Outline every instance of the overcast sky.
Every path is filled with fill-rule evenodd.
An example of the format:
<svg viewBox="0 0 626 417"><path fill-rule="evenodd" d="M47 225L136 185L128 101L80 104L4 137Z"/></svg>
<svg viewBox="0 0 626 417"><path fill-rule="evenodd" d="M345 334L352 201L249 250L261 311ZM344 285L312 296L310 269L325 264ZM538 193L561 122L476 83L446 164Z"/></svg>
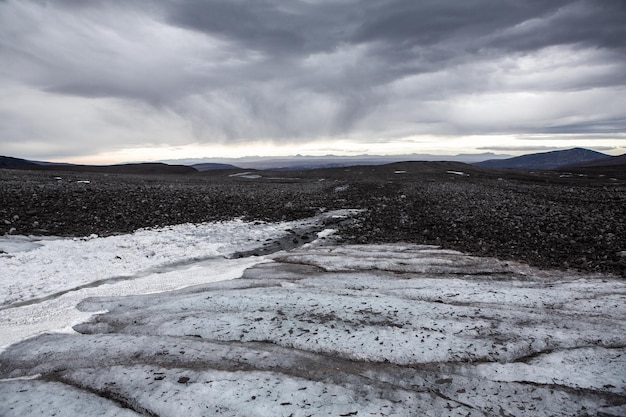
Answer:
<svg viewBox="0 0 626 417"><path fill-rule="evenodd" d="M493 152L514 154L581 146L616 154L626 153L626 0L247 0L0 0L0 154L32 159L97 163L196 157L307 154L355 154Z"/></svg>

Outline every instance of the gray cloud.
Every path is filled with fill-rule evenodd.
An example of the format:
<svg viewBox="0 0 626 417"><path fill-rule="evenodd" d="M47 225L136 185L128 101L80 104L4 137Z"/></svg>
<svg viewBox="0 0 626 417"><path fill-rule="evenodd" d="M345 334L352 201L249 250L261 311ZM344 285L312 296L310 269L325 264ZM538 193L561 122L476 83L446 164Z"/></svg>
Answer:
<svg viewBox="0 0 626 417"><path fill-rule="evenodd" d="M350 37L360 23L361 8L364 2L356 1L319 2L268 0L249 2L241 0L193 0L189 1L175 1L162 3L164 16L169 23L238 42L245 48L264 52L275 58L289 55L300 57L316 52L332 50L341 43L349 42Z"/></svg>
<svg viewBox="0 0 626 417"><path fill-rule="evenodd" d="M546 151L562 149L564 148L553 146L517 146L513 145L509 146L499 146L490 146L478 147L477 150L500 151L514 151L535 152Z"/></svg>
<svg viewBox="0 0 626 417"><path fill-rule="evenodd" d="M624 39L626 32L623 22L626 15L626 4L619 0L606 0L601 1L583 0L584 1L563 2L552 11L505 30L501 35L494 40L494 45L507 49L520 50L532 50L556 44L578 44L586 46L622 50L626 49ZM543 2L550 5L554 2Z"/></svg>
<svg viewBox="0 0 626 417"><path fill-rule="evenodd" d="M510 146L495 146L477 147L476 149L480 150L499 151L515 151L532 152L536 152L568 149L564 147L552 146L518 146L512 145ZM607 146L593 146L592 148L597 151L608 151L615 150L617 147Z"/></svg>
<svg viewBox="0 0 626 417"><path fill-rule="evenodd" d="M623 119L604 120L566 124L548 127L543 129L546 133L592 133L596 132L615 133L625 132L626 118L621 118Z"/></svg>
<svg viewBox="0 0 626 417"><path fill-rule="evenodd" d="M239 143L259 139L281 142L298 142L337 137L384 140L417 134L447 135L548 133L553 134L626 132L626 25L626 4L621 0L551 0L470 0L461 2L393 0L382 2L372 0L310 1L262 0L161 0L93 1L63 0L0 0L0 61L0 88L14 95L0 103L0 144L55 142L55 137L78 138L97 128L112 146L137 145L152 136L156 143ZM81 121L66 120L27 110L33 107L29 100L87 110ZM141 121L142 126L129 126L128 119ZM50 107L49 114L56 115L61 110Z"/></svg>

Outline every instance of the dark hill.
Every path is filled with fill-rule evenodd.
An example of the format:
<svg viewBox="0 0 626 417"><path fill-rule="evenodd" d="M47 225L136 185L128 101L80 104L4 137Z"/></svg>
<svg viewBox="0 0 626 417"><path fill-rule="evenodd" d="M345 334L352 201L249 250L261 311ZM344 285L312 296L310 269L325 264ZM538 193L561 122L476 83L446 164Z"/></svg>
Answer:
<svg viewBox="0 0 626 417"><path fill-rule="evenodd" d="M626 153L625 155L604 158L584 163L566 166L559 169L559 171L572 172L582 174L600 176L609 176L615 178L626 179Z"/></svg>
<svg viewBox="0 0 626 417"><path fill-rule="evenodd" d="M216 163L201 163L199 164L195 164L190 166L200 172L218 170L233 170L240 169L240 168L230 164Z"/></svg>
<svg viewBox="0 0 626 417"><path fill-rule="evenodd" d="M65 164L43 163L43 164L26 161L26 164L17 164L6 166L0 166L5 168L50 171L76 172L93 173L133 174L138 175L163 175L174 174L178 175L195 174L199 172L192 167L181 165L169 165L162 163L142 163L111 165L81 165Z"/></svg>
<svg viewBox="0 0 626 417"><path fill-rule="evenodd" d="M342 167L295 170L258 171L257 173L269 181L302 179L311 180L358 181L376 182L389 181L402 183L416 181L458 180L484 178L495 179L503 175L524 180L536 180L536 176L527 171L503 170L479 167L471 164L452 161L408 161L381 165L361 165Z"/></svg>
<svg viewBox="0 0 626 417"><path fill-rule="evenodd" d="M562 168L590 168L597 167L622 166L626 166L626 154L618 156L611 156L607 157L582 163L579 163L567 166Z"/></svg>
<svg viewBox="0 0 626 417"><path fill-rule="evenodd" d="M512 158L500 160L489 160L474 164L478 166L490 168L503 168L547 170L551 170L576 164L589 162L595 160L607 158L606 154L582 148L574 148L567 150L546 152L542 153L530 154Z"/></svg>
<svg viewBox="0 0 626 417"><path fill-rule="evenodd" d="M152 174L156 175L165 174L175 174L179 175L194 174L198 172L197 170L191 167L180 165L169 165L161 163L140 163L136 164L128 164L105 166L103 172L107 172L125 174Z"/></svg>
<svg viewBox="0 0 626 417"><path fill-rule="evenodd" d="M0 168L5 168L32 167L36 167L36 164L30 161L18 158L4 156L0 156Z"/></svg>

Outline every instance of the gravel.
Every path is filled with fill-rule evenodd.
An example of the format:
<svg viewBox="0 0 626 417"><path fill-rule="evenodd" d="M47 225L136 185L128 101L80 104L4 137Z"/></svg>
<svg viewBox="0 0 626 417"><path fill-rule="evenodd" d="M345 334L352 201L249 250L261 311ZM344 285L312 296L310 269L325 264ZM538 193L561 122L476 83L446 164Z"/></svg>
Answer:
<svg viewBox="0 0 626 417"><path fill-rule="evenodd" d="M567 175L556 172L526 172L489 170L456 163L403 163L376 167L356 167L308 171L258 172L261 178L230 176L237 171L218 171L194 175L138 175L0 170L0 234L27 234L68 236L107 235L130 232L140 228L192 222L216 221L237 218L264 221L293 220L310 216L325 210L344 208L361 208L366 209L354 222L343 225L339 233L347 243L406 242L437 245L470 253L526 262L544 268L574 269L591 272L614 273L626 278L626 180L597 174L593 176Z"/></svg>

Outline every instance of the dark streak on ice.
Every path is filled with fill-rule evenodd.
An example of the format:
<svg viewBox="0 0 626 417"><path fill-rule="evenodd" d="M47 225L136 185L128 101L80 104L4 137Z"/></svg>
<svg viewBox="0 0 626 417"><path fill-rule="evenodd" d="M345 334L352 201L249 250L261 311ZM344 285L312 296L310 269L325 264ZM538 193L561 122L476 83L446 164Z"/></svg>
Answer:
<svg viewBox="0 0 626 417"><path fill-rule="evenodd" d="M15 302L8 305L0 306L0 311L15 308L41 303L58 298L66 294L84 289L100 287L100 286L124 281L128 281L143 278L150 275L165 273L191 266L199 264L212 259L225 258L222 256L211 256L176 262L146 269L135 274L112 277L94 281L89 283L74 287L45 296L31 299L25 301Z"/></svg>
<svg viewBox="0 0 626 417"><path fill-rule="evenodd" d="M153 267L131 275L116 276L98 280L41 297L16 302L6 305L0 305L0 311L4 310L32 305L56 299L66 294L84 289L93 288L124 281L129 281L146 277L150 275L166 273L200 264L213 259L225 258L236 259L254 256L269 255L284 250L288 250L300 247L314 239L315 234L323 229L325 225L334 222L327 218L324 222L320 222L308 227L295 228L288 230L286 235L280 238L271 240L251 250L236 252L229 256L214 256L200 257ZM346 224L349 220L341 219L342 224ZM334 223L339 223L340 220L335 220Z"/></svg>

